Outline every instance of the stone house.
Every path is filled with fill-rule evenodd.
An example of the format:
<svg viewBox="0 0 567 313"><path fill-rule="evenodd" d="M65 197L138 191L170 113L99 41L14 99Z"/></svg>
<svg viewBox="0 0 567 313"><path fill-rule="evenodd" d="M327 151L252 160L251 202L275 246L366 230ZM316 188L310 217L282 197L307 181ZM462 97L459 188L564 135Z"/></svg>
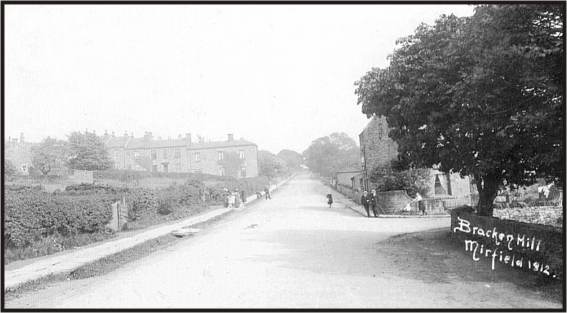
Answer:
<svg viewBox="0 0 567 313"><path fill-rule="evenodd" d="M377 167L387 168L391 167L391 161L396 160L398 153L398 145L388 136L389 128L385 117L381 116L373 116L359 136L361 155L362 172L363 186L368 190L372 188L372 184L369 180L372 171ZM427 170L426 178L424 183L428 186L428 192L421 197L425 198L443 200L446 207L453 207L457 205L471 203L471 185L469 177L461 178L459 173L445 173L433 168Z"/></svg>
<svg viewBox="0 0 567 313"><path fill-rule="evenodd" d="M203 173L222 176L226 175L227 170L222 163L228 153L235 153L241 161L236 174L237 178L254 177L258 175L257 152L257 145L243 139L235 140L233 134L228 134L226 141L203 142L192 142L190 133L184 136L180 136L176 139L154 139L150 132L146 132L142 138L135 138L131 135L116 136L105 134L103 138L111 158L114 162L114 168L140 171L190 173Z"/></svg>

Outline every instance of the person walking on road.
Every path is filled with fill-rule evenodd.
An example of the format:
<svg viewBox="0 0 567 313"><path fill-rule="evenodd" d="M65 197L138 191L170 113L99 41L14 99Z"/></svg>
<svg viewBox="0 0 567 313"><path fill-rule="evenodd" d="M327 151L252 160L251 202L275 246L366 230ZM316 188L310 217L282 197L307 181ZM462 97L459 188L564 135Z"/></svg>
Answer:
<svg viewBox="0 0 567 313"><path fill-rule="evenodd" d="M266 200L271 199L271 196L269 188L266 186L264 190L265 194L265 198Z"/></svg>
<svg viewBox="0 0 567 313"><path fill-rule="evenodd" d="M375 218L376 216L377 218L377 199L376 190L374 189L373 188L371 194L369 197L369 201L370 207Z"/></svg>
<svg viewBox="0 0 567 313"><path fill-rule="evenodd" d="M363 206L366 212L368 217L370 218L369 203L369 196L367 191L366 190L363 193L362 197L361 195L361 203Z"/></svg>
<svg viewBox="0 0 567 313"><path fill-rule="evenodd" d="M329 206L330 209L332 206L333 201L332 194L327 194L327 202Z"/></svg>

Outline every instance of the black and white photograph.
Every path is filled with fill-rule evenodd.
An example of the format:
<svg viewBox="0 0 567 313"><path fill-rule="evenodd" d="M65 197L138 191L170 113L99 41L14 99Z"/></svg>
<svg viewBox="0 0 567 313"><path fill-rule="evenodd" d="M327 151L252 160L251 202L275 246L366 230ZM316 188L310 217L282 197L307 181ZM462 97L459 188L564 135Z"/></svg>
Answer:
<svg viewBox="0 0 567 313"><path fill-rule="evenodd" d="M408 2L124 1L7 1L1 1L2 117L2 311L49 310L266 310L370 310L377 311L502 310L565 311L565 175L566 106L565 1L518 2Z"/></svg>

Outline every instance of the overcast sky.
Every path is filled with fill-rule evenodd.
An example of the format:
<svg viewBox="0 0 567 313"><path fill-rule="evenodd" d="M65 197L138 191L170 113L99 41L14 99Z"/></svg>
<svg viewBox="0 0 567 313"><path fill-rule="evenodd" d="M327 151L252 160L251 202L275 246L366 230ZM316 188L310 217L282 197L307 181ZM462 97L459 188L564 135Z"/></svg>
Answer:
<svg viewBox="0 0 567 313"><path fill-rule="evenodd" d="M198 134L212 140L225 138L227 133L253 141L262 149L276 153L285 148L302 152L314 139L335 132L345 132L358 141L358 135L368 121L357 104L353 83L373 67L384 67L395 46L396 39L411 34L421 22L431 24L440 14L472 15L474 7L465 5L263 5L151 5L145 6L125 5L6 5L5 12L5 117L6 137L23 133L28 141L38 141L48 136L64 139L72 131L89 129L101 134L106 130L121 135L126 131L140 137L146 131L165 138L187 133Z"/></svg>

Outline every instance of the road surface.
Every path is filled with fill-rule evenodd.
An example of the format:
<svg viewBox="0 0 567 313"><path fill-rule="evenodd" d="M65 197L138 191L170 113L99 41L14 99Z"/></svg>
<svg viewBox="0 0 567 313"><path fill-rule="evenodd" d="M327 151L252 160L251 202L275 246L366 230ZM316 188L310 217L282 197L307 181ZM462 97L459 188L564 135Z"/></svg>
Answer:
<svg viewBox="0 0 567 313"><path fill-rule="evenodd" d="M378 308L539 307L551 306L547 302L507 284L493 284L489 290L481 283L445 279L438 282L400 275L405 264L394 264L382 255L377 243L393 235L450 226L449 218L365 218L340 204L341 196L333 192L337 201L333 208L327 208L325 195L331 190L307 174L295 178L273 195L272 200L263 200L212 225L194 236L102 276L56 283L45 289L23 295L6 303L6 307L73 308L331 308Z"/></svg>

